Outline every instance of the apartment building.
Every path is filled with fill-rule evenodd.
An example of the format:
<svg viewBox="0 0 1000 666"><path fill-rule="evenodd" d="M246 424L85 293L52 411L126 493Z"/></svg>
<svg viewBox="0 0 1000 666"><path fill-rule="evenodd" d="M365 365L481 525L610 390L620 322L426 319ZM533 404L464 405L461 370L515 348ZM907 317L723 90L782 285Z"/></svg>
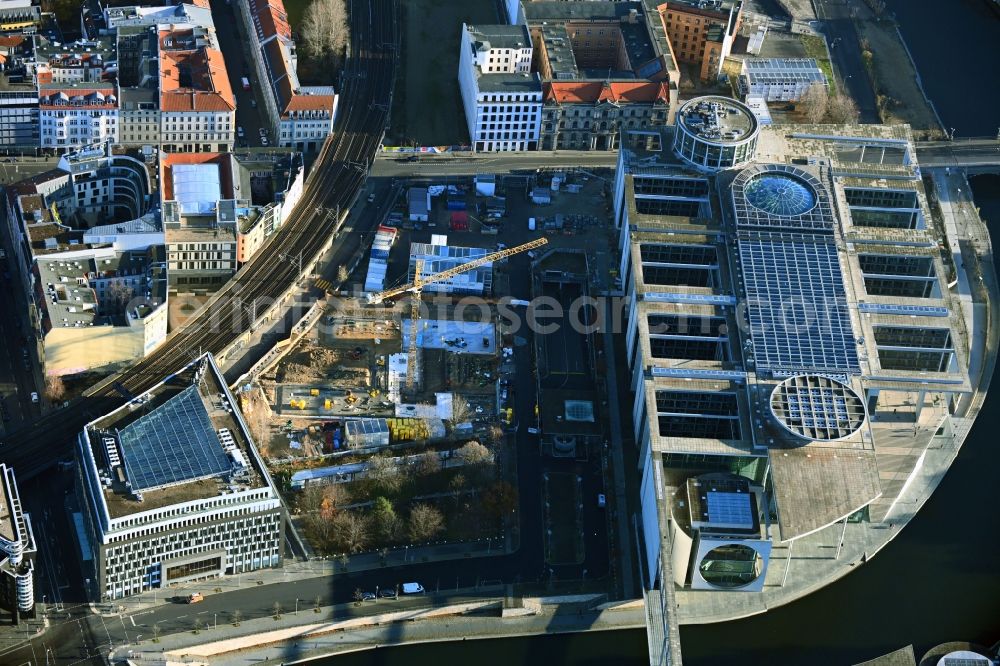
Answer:
<svg viewBox="0 0 1000 666"><path fill-rule="evenodd" d="M298 80L296 49L285 8L281 0L250 0L235 5L242 24L243 31L252 45L251 52L258 56L253 59L257 81L261 82L264 107L270 128L277 140L278 145L305 152L318 151L332 131L337 109L338 98L332 86L302 86Z"/></svg>
<svg viewBox="0 0 1000 666"><path fill-rule="evenodd" d="M87 554L84 575L92 582L88 594L95 600L120 599L150 590L163 589L178 584L281 566L286 514L281 500L222 374L211 355L203 355L128 404L85 425L76 445L78 510L74 514L79 545Z"/></svg>
<svg viewBox="0 0 1000 666"><path fill-rule="evenodd" d="M242 263L248 261L269 235L278 229L287 218L302 194L304 175L302 155L285 149L275 149L268 153L237 157L230 153L177 153L166 155L160 164L161 206L169 265L169 287L174 292L210 293L227 281Z"/></svg>
<svg viewBox="0 0 1000 666"><path fill-rule="evenodd" d="M3 84L0 88L0 148L36 148L39 144L39 108L38 89L29 67L34 57L34 41L23 35L2 35L0 39L0 53L4 60L3 70L0 74L0 80Z"/></svg>
<svg viewBox="0 0 1000 666"><path fill-rule="evenodd" d="M538 75L531 72L532 50L530 36L526 27L505 25L473 26L463 24L459 71L459 81L471 144L474 150L487 152L533 150L538 148L541 119L542 88Z"/></svg>
<svg viewBox="0 0 1000 666"><path fill-rule="evenodd" d="M159 54L159 98L161 147L168 152L220 152L232 149L236 133L235 115L236 103L222 55L214 31L197 26L176 27L160 26L158 30Z"/></svg>
<svg viewBox="0 0 1000 666"><path fill-rule="evenodd" d="M742 23L742 3L738 0L668 0L657 7L662 25L668 37L677 62L695 65L701 81L714 81L721 77L724 60L730 54L733 41Z"/></svg>
<svg viewBox="0 0 1000 666"><path fill-rule="evenodd" d="M91 371L115 371L125 367L155 350L167 335L166 257L162 244L139 250L118 251L111 247L94 247L68 250L39 256L33 265L36 287L34 303L38 313L43 365L47 376L73 375Z"/></svg>

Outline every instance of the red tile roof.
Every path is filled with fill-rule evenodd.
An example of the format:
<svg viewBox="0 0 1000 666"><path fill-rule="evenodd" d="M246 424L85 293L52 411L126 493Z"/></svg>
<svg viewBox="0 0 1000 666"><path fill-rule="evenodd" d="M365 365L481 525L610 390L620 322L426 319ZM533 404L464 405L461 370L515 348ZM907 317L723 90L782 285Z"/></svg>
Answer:
<svg viewBox="0 0 1000 666"><path fill-rule="evenodd" d="M292 33L285 8L281 0L249 0L251 16L255 17L255 26L261 43L274 36L291 39Z"/></svg>
<svg viewBox="0 0 1000 666"><path fill-rule="evenodd" d="M332 112L335 96L331 95L313 95L297 93L292 96L285 109L283 114L295 111L328 111Z"/></svg>
<svg viewBox="0 0 1000 666"><path fill-rule="evenodd" d="M195 111L233 111L237 106L230 83L222 54L219 50L205 46L190 50L165 48L165 39L180 32L160 31L161 56L159 61L160 75L160 110L170 112ZM182 71L185 79L182 85Z"/></svg>
<svg viewBox="0 0 1000 666"><path fill-rule="evenodd" d="M25 37L22 35L2 35L0 38L0 48L15 48L21 45L25 42Z"/></svg>
<svg viewBox="0 0 1000 666"><path fill-rule="evenodd" d="M631 82L560 82L556 81L543 83L543 101L559 103L595 103L607 101L615 104L663 102L669 102L669 88L666 83L641 81Z"/></svg>

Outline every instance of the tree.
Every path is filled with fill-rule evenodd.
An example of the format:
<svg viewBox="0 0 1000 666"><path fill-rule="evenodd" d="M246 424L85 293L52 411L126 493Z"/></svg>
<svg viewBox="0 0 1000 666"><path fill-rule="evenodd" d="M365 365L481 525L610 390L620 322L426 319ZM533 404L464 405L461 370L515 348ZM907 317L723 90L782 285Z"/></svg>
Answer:
<svg viewBox="0 0 1000 666"><path fill-rule="evenodd" d="M493 463L494 459L494 455L488 448L477 441L470 441L461 447L456 451L457 455L464 461L466 465L474 466L479 465L487 465Z"/></svg>
<svg viewBox="0 0 1000 666"><path fill-rule="evenodd" d="M328 65L334 65L339 60L345 49L348 37L347 12L344 0L312 0L304 13L301 34L302 48L314 59Z"/></svg>
<svg viewBox="0 0 1000 666"><path fill-rule="evenodd" d="M458 395L455 395L452 404L452 413L451 422L455 424L468 422L471 418L473 413L472 407L466 399Z"/></svg>
<svg viewBox="0 0 1000 666"><path fill-rule="evenodd" d="M338 547L347 552L354 553L362 551L369 544L371 533L370 521L367 517L351 511L337 512L332 522L333 538Z"/></svg>
<svg viewBox="0 0 1000 666"><path fill-rule="evenodd" d="M317 595L314 600L314 613L321 613L322 601L322 596Z"/></svg>
<svg viewBox="0 0 1000 666"><path fill-rule="evenodd" d="M275 620L279 619L281 617L282 609L280 602L275 601L272 607L272 613Z"/></svg>
<svg viewBox="0 0 1000 666"><path fill-rule="evenodd" d="M398 490L402 482L402 476L396 462L386 455L376 454L371 457L368 461L366 471L366 475L373 483L376 486L387 494L391 494Z"/></svg>
<svg viewBox="0 0 1000 666"><path fill-rule="evenodd" d="M421 476L428 476L436 473L441 470L441 461L439 456L436 451L427 451L418 457L415 465L416 473Z"/></svg>
<svg viewBox="0 0 1000 666"><path fill-rule="evenodd" d="M387 498L379 496L374 499L373 506L371 511L372 521L376 538L381 543L392 541L398 534L400 521L391 502Z"/></svg>
<svg viewBox="0 0 1000 666"><path fill-rule="evenodd" d="M135 291L133 286L123 280L116 279L109 282L105 295L105 301L104 305L109 313L118 314L124 313L129 303L135 296Z"/></svg>
<svg viewBox="0 0 1000 666"><path fill-rule="evenodd" d="M46 377L44 393L45 393L46 398L52 402L57 402L63 399L66 393L65 385L60 377L51 375Z"/></svg>
<svg viewBox="0 0 1000 666"><path fill-rule="evenodd" d="M340 265L337 269L336 277L337 281L341 286L349 280L350 274L348 269L346 265Z"/></svg>
<svg viewBox="0 0 1000 666"><path fill-rule="evenodd" d="M410 539L415 542L427 541L438 535L444 528L444 516L437 508L427 504L420 503L413 506L410 512L408 531Z"/></svg>
<svg viewBox="0 0 1000 666"><path fill-rule="evenodd" d="M153 642L159 642L159 636L161 632L161 628L158 623L154 623L152 627L153 637Z"/></svg>
<svg viewBox="0 0 1000 666"><path fill-rule="evenodd" d="M856 103L851 97L843 92L839 92L830 99L828 109L828 113L832 122L840 124L852 124L856 123L859 117L859 111Z"/></svg>
<svg viewBox="0 0 1000 666"><path fill-rule="evenodd" d="M518 507L518 497L517 488L505 481L498 481L490 486L483 492L481 500L482 507L489 516L498 522L504 521Z"/></svg>
<svg viewBox="0 0 1000 666"><path fill-rule="evenodd" d="M241 622L242 616L242 612L238 609L231 612L232 623L234 627L239 627Z"/></svg>
<svg viewBox="0 0 1000 666"><path fill-rule="evenodd" d="M803 114L808 121L812 123L820 123L826 115L829 102L829 96L825 85L818 82L811 85L800 97L797 103L797 107Z"/></svg>
<svg viewBox="0 0 1000 666"><path fill-rule="evenodd" d="M203 626L202 620L196 617L193 624L193 633L198 634L202 630Z"/></svg>
<svg viewBox="0 0 1000 666"><path fill-rule="evenodd" d="M466 485L466 477L461 473L456 473L451 479L449 483L449 491L456 493L462 491Z"/></svg>

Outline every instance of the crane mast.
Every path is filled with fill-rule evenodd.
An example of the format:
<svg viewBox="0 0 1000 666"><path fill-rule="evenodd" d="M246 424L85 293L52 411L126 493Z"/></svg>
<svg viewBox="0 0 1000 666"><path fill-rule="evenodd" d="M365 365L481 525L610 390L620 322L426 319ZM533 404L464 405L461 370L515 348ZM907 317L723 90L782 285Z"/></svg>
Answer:
<svg viewBox="0 0 1000 666"><path fill-rule="evenodd" d="M425 285L443 281L476 268L547 244L547 239L543 237L515 247L501 250L422 278L424 260L416 259L414 279L412 283L380 292L369 296L369 303L377 304L394 297L409 292L413 294L411 305L411 331L407 353L407 373L406 384L408 389L414 389L416 379L418 359L416 336L422 290Z"/></svg>

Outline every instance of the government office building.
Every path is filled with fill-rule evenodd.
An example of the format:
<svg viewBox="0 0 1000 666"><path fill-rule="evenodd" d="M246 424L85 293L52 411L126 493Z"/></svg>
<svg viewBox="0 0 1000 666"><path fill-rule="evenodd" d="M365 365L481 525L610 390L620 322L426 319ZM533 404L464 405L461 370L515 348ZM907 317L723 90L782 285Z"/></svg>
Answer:
<svg viewBox="0 0 1000 666"><path fill-rule="evenodd" d="M116 599L180 583L281 566L286 514L277 490L253 444L249 431L214 359L208 353L118 409L87 424L76 443L78 515L74 516L86 576L92 582L88 594L99 600Z"/></svg>

